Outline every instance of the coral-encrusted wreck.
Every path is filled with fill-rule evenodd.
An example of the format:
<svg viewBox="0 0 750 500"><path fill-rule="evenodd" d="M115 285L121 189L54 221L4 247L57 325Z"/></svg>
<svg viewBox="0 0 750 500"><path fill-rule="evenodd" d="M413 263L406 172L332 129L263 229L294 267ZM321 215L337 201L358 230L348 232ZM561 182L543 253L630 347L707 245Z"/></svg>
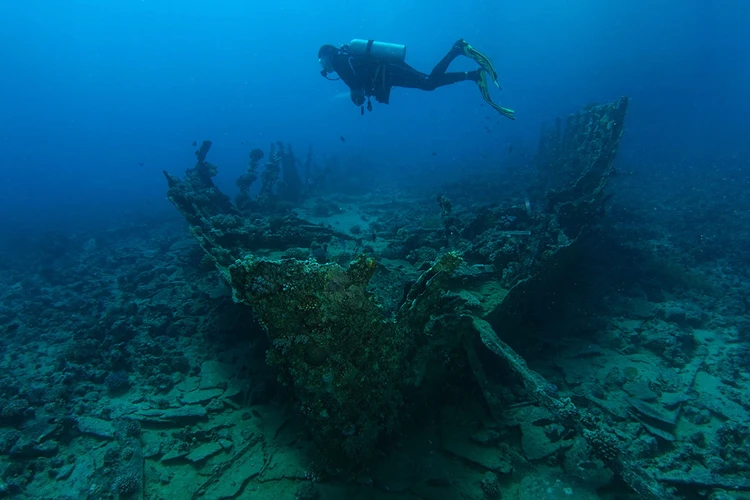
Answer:
<svg viewBox="0 0 750 500"><path fill-rule="evenodd" d="M290 258L271 259L258 256L260 251L315 245L352 237L283 212L259 212L249 219L211 181L217 169L205 160L210 143L200 149L196 166L188 171L184 181L165 173L169 186L168 197L190 224L190 231L232 288L235 300L250 305L271 339L268 361L279 369L280 378L289 388L317 446L330 463L355 465L369 458L379 442L400 427L407 415L414 415L463 372L473 373L493 415L502 411L496 404L497 382L487 375L483 360L500 357L520 378L531 396L547 408L561 424L587 438L592 450L645 498L670 498L650 476L620 456L617 440L598 422L575 407L570 400L560 399L495 332L512 332L513 326L544 310L551 296L565 286L566 270L575 258L580 239L602 215L627 108L627 97L609 104L588 107L544 134L538 152L535 190L546 197L545 207L533 212L516 205L486 206L472 214L454 214L449 200L440 196L444 227L435 229L434 241L444 241L443 250L406 289L397 306L388 312L369 284L384 265L373 252L361 252L347 265ZM252 176L243 179L255 179L261 153L251 154ZM272 152L269 163L278 169L279 156ZM242 184L245 199L249 188ZM499 221L512 221L501 228Z"/></svg>

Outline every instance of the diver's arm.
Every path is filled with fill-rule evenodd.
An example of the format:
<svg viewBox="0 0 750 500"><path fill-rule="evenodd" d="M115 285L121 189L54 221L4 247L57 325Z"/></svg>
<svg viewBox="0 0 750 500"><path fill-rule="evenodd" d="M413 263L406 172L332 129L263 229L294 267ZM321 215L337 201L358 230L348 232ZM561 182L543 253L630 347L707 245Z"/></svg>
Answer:
<svg viewBox="0 0 750 500"><path fill-rule="evenodd" d="M371 70L368 64L369 60L358 57L354 57L342 54L335 58L334 63L334 67L336 72L344 83L350 88L350 97L352 102L357 106L361 106L365 103L366 97L366 93L365 89L368 81L368 75Z"/></svg>

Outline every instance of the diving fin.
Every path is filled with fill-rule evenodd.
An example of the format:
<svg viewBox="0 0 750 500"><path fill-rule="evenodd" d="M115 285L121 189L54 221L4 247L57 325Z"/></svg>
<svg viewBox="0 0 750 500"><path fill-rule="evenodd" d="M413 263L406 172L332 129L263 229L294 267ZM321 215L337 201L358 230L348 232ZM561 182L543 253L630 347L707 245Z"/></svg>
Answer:
<svg viewBox="0 0 750 500"><path fill-rule="evenodd" d="M494 84L499 88L501 88L499 81L498 74L491 62L484 54L475 49L463 39L459 39L454 45L455 47L460 48L464 55L472 59L479 64L479 66L488 72L492 79Z"/></svg>
<svg viewBox="0 0 750 500"><path fill-rule="evenodd" d="M477 80L477 85L484 100L492 107L497 111L503 115L510 119L515 120L514 111L508 108L503 107L498 105L492 101L490 96L486 79L486 72L482 70L479 71L479 76Z"/></svg>

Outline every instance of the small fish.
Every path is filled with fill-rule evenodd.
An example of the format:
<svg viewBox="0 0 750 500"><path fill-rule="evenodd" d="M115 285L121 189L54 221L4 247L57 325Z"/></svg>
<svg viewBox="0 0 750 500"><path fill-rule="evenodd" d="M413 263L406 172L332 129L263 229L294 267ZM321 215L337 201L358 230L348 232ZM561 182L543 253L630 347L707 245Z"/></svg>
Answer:
<svg viewBox="0 0 750 500"><path fill-rule="evenodd" d="M431 156L436 156L437 154L437 152L433 152L432 151Z"/></svg>
<svg viewBox="0 0 750 500"><path fill-rule="evenodd" d="M510 144L508 148L508 154L512 153L513 151L513 144Z"/></svg>
<svg viewBox="0 0 750 500"><path fill-rule="evenodd" d="M340 138L341 142L345 142L346 140L344 136L340 136Z"/></svg>
<svg viewBox="0 0 750 500"><path fill-rule="evenodd" d="M192 141L192 146L195 147L197 146L197 141L193 140L195 141Z"/></svg>
<svg viewBox="0 0 750 500"><path fill-rule="evenodd" d="M139 167L140 166L144 166L144 162L143 161L139 161L141 162L138 162Z"/></svg>

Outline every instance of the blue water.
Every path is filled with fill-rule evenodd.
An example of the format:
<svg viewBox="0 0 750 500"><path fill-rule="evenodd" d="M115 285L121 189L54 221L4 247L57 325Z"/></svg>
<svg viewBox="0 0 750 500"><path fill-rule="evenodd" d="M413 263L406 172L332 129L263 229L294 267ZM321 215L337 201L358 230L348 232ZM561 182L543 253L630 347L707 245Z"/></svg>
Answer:
<svg viewBox="0 0 750 500"><path fill-rule="evenodd" d="M498 488L564 499L578 474L595 474L577 445L571 451L550 448L562 438L562 427L528 407L525 395L500 364L465 392L462 379L476 369L450 342L438 345L440 356L416 356L415 367L430 358L426 392L441 392L435 411L417 403L398 415L418 430L382 440L389 452L372 462L381 469L340 477L294 450L312 450L287 415L330 418L307 404L305 392L350 402L347 394L332 396L336 364L378 373L372 394L385 393L395 401L373 332L382 330L373 304L392 312L414 289L413 317L426 321L435 294L435 310L457 303L463 318L485 315L499 324L490 326L549 380L543 399L565 396L612 428L624 443L623 454L673 486L689 479L687 498L714 497L709 488L746 480L750 469L750 2L747 0L428 1L0 0L0 498L109 498L112 491L160 491L165 498L247 482L258 471L242 458L253 435L265 441L246 456L270 466L240 496L265 489L266 498L314 498L317 485L351 499L351 488L380 493L408 483L414 498L478 498ZM516 112L510 121L488 107L471 81L429 91L393 88L388 106L377 102L363 117L343 82L321 78L317 49L324 44L340 45L356 38L406 44L406 62L427 74L460 37L495 62L503 89L491 88L492 99ZM541 130L592 103L629 97L615 173L587 168L599 150L592 140L548 141L550 150L535 158ZM280 197L254 197L260 187L275 185L261 174L252 197L237 197L237 178L247 173L248 152L259 147L268 156L277 140L292 147L303 165L309 147L319 183L307 182L305 190L287 165L276 185ZM266 368L266 350L308 346L291 357L324 373L326 385L305 385L300 407L276 386L276 372ZM215 183L240 209L207 203L208 179L175 181L196 164L195 152L205 139L212 141L208 161L219 167ZM468 265L451 285L465 293L436 297L445 291L437 277L417 280L440 253L468 250ZM605 184L615 196L604 218L592 218L603 189L587 199L574 188L544 209L544 191L558 179L587 172L580 191L588 194ZM671 434L621 419L635 408L630 397L675 411ZM269 296L269 315L295 331L271 339L236 297ZM392 337L421 338L452 329L449 315L429 318L429 328L398 315ZM369 428L347 422L316 437L346 437L348 457L369 446ZM234 302L225 275L216 272L248 251L275 260L251 282L251 260L233 270ZM315 310L320 282L334 310L364 311L337 339L327 332L344 317ZM466 399L519 410L497 431L481 409L464 406ZM347 266L359 251L375 259L360 260L345 277L333 264L326 280L314 260ZM315 343L339 344L367 356L342 356ZM452 445L471 442L497 447L496 456ZM173 452L195 455L173 465L157 462ZM477 64L459 57L449 69L468 72ZM191 427L180 418L205 416L212 425ZM158 412L192 404L189 416ZM610 120L615 106L596 123L618 131ZM371 305L361 281L379 290ZM516 447L534 467L516 466ZM481 383L500 376L497 395ZM370 412L383 430L392 417ZM162 170L175 176L170 196ZM559 228L586 226L580 237ZM304 193L304 205L284 204ZM535 271L528 288L514 288Z"/></svg>
<svg viewBox="0 0 750 500"><path fill-rule="evenodd" d="M607 101L626 94L632 98L621 162L678 165L701 158L708 162L746 152L750 118L750 55L745 29L750 21L750 6L744 1L707 2L698 0L621 1L442 2L382 0L359 8L342 1L298 2L72 0L66 1L0 3L0 145L2 149L0 212L6 230L48 227L84 227L137 211L173 213L164 198L163 169L179 173L194 161L192 141L214 140L211 160L222 167L217 184L231 192L234 178L245 169L247 150L281 140L294 145L301 154L312 144L316 154L369 159L385 177L401 173L462 168L500 161L510 143L534 142L541 123L594 101ZM407 62L427 73L460 36L490 56L498 68L504 91L492 95L503 104L516 110L517 121L501 119L492 114L469 82L428 92L395 88L389 105L378 104L364 118L346 96L344 83L327 81L320 77L316 50L324 43L340 44L359 37L407 44ZM450 69L473 69L469 61L459 60Z"/></svg>

